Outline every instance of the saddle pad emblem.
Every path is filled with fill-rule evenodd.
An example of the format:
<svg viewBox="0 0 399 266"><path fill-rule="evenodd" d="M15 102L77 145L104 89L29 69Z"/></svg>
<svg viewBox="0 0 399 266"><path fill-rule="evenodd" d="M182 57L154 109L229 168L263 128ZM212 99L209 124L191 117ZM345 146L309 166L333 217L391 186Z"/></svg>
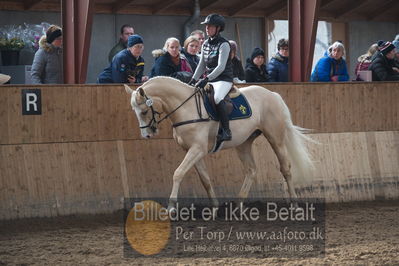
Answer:
<svg viewBox="0 0 399 266"><path fill-rule="evenodd" d="M247 114L247 108L245 106L241 105L240 105L239 109L243 115Z"/></svg>

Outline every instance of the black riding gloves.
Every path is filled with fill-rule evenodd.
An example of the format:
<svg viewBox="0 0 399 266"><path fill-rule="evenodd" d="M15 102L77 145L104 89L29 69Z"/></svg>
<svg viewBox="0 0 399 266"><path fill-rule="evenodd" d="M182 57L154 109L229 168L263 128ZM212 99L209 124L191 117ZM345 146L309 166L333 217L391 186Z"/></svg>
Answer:
<svg viewBox="0 0 399 266"><path fill-rule="evenodd" d="M208 78L206 77L207 78L200 79L195 85L195 87L201 88L203 89L206 85L208 82Z"/></svg>
<svg viewBox="0 0 399 266"><path fill-rule="evenodd" d="M189 82L188 85L194 86L195 85L197 81L196 80L192 78Z"/></svg>

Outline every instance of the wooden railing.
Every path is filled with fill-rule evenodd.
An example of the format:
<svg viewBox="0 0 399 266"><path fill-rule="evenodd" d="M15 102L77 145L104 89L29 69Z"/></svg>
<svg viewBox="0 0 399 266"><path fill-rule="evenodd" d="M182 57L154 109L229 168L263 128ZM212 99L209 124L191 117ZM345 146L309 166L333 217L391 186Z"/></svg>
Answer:
<svg viewBox="0 0 399 266"><path fill-rule="evenodd" d="M45 86L0 86L0 219L42 216L53 216L66 214L110 212L121 208L121 198L126 197L150 196L167 197L170 193L173 173L185 153L173 140L170 125L166 124L162 126L160 135L150 141L141 139L136 119L129 104L129 96L121 85L79 85ZM378 198L397 198L399 194L399 83L288 83L284 84L261 84L265 87L282 95L290 108L295 124L315 130L309 135L322 144L309 146L316 164L312 185L297 188L301 196L324 197L328 201L371 200ZM254 151L258 166L258 176L250 194L259 197L276 197L287 196L284 181L279 171L278 163L267 141L260 137L255 143ZM236 196L243 181L243 170L235 153L225 151L210 156L206 161L218 196ZM42 115L22 115L22 89L41 89ZM195 172L191 170L183 181L180 196L206 196Z"/></svg>

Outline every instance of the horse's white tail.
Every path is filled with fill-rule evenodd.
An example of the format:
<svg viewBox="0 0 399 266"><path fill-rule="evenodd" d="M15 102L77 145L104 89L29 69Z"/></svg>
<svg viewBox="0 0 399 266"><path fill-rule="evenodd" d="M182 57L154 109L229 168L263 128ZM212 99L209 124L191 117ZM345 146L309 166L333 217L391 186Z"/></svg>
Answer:
<svg viewBox="0 0 399 266"><path fill-rule="evenodd" d="M301 185L309 184L313 178L312 170L314 169L314 164L308 149L305 143L316 143L318 142L303 134L311 130L306 129L293 125L290 112L287 106L279 94L283 106L287 129L287 133L285 137L285 141L288 155L292 164L292 172L293 180L296 184Z"/></svg>

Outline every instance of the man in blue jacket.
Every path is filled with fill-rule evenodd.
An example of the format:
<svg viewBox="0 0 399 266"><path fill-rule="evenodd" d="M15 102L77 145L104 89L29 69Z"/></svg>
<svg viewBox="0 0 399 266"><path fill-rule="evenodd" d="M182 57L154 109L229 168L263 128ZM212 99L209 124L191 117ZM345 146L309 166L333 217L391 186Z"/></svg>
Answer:
<svg viewBox="0 0 399 266"><path fill-rule="evenodd" d="M129 36L127 48L121 51L115 55L110 65L99 75L98 79L98 83L138 83L145 82L149 77L143 76L144 68L144 60L141 56L144 48L143 40L141 36L136 34Z"/></svg>
<svg viewBox="0 0 399 266"><path fill-rule="evenodd" d="M287 39L280 39L277 46L278 51L271 59L267 67L270 80L268 81L273 82L288 82L288 67L289 47L289 43Z"/></svg>

